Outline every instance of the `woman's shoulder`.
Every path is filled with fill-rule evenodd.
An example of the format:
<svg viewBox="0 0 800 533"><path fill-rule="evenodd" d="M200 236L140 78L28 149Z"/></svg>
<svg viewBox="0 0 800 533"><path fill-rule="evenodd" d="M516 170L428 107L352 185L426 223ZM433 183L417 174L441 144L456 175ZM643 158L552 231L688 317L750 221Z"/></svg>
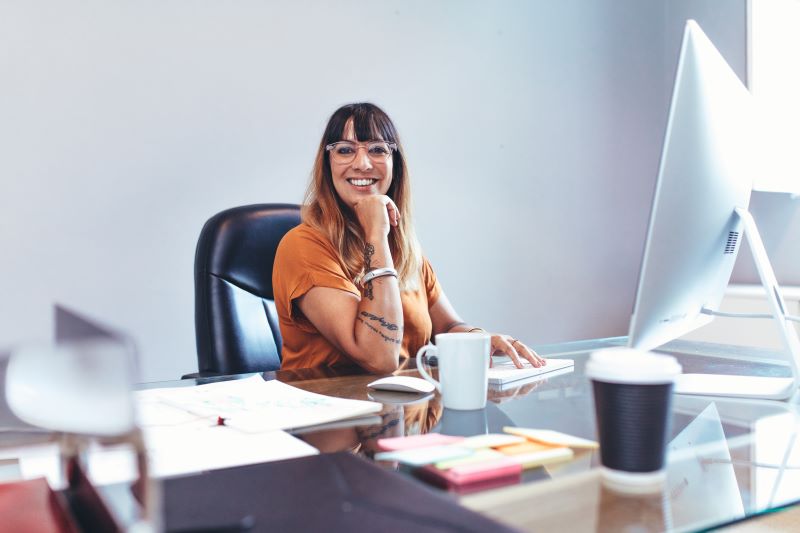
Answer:
<svg viewBox="0 0 800 533"><path fill-rule="evenodd" d="M294 247L299 246L320 245L322 246L329 245L327 237L323 233L304 222L302 222L287 232L281 241L280 246L290 246Z"/></svg>
<svg viewBox="0 0 800 533"><path fill-rule="evenodd" d="M288 231L279 244L277 256L288 256L311 257L319 255L321 253L329 253L334 250L327 238L323 233L307 224L304 222Z"/></svg>
<svg viewBox="0 0 800 533"><path fill-rule="evenodd" d="M435 276L435 272L432 265L429 260L428 257L423 254L421 257L421 261L420 265L421 271L424 276Z"/></svg>

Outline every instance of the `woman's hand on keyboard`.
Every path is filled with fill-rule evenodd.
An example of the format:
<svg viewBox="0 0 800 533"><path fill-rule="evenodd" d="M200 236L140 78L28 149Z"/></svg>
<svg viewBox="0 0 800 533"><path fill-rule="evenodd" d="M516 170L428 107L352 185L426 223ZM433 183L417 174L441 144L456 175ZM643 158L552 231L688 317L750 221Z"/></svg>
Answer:
<svg viewBox="0 0 800 533"><path fill-rule="evenodd" d="M491 351L492 355L498 355L503 354L509 356L517 368L522 368L525 361L529 362L533 366L537 368L546 365L546 360L540 356L533 350L520 341L508 335L498 334L491 333Z"/></svg>

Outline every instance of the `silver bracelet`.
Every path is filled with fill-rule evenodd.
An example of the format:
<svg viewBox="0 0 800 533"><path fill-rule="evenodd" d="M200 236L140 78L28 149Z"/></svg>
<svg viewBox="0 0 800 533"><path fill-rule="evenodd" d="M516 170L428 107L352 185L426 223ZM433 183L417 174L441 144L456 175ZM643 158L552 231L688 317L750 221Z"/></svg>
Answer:
<svg viewBox="0 0 800 533"><path fill-rule="evenodd" d="M372 270L366 274L364 276L361 281L362 285L367 283L371 281L376 278L384 276L394 276L396 279L398 276L397 271L393 268L386 267Z"/></svg>

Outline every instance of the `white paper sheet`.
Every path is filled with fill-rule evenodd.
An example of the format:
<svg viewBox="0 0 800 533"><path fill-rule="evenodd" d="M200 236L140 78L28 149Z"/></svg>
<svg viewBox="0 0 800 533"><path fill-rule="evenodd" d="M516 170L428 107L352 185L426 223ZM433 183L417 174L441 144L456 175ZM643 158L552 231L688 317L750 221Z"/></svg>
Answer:
<svg viewBox="0 0 800 533"><path fill-rule="evenodd" d="M228 427L195 424L172 427L144 428L144 435L148 453L149 466L153 476L160 478L222 468L280 460L317 454L317 449L281 430L252 434L245 433ZM129 447L102 448L94 447L87 458L89 476L97 485L129 481L136 477L135 459Z"/></svg>
<svg viewBox="0 0 800 533"><path fill-rule="evenodd" d="M181 423L180 417L154 404L154 400L210 420L220 417L225 420L225 425L248 432L257 432L307 427L379 412L382 408L382 404L374 402L344 399L312 393L274 380L266 381L258 375L249 378L190 387L155 389L136 392L141 425Z"/></svg>
<svg viewBox="0 0 800 533"><path fill-rule="evenodd" d="M202 421L191 425L168 427L145 428L144 433L151 475L159 478L229 467L267 462L317 454L318 450L303 441L281 430L252 434L221 426L212 426ZM109 447L91 445L85 457L89 477L94 484L101 485L134 481L138 476L133 448L125 444ZM0 450L0 460L7 462L16 461L20 477L25 480L45 476L52 487L63 488L65 484L60 468L57 443Z"/></svg>

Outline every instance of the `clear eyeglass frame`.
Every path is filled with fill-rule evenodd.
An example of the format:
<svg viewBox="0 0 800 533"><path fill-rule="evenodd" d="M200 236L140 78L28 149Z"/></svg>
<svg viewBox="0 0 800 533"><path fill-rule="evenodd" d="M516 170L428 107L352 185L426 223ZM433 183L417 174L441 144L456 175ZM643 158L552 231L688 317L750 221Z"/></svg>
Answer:
<svg viewBox="0 0 800 533"><path fill-rule="evenodd" d="M326 145L325 150L330 152L332 160L339 163L348 163L354 160L359 148L364 147L370 160L376 163L385 163L392 154L393 151L397 150L397 144L392 142L382 141L371 141L363 143L359 143L351 141L339 141ZM348 153L343 153L337 150L337 147L351 147L352 151Z"/></svg>

